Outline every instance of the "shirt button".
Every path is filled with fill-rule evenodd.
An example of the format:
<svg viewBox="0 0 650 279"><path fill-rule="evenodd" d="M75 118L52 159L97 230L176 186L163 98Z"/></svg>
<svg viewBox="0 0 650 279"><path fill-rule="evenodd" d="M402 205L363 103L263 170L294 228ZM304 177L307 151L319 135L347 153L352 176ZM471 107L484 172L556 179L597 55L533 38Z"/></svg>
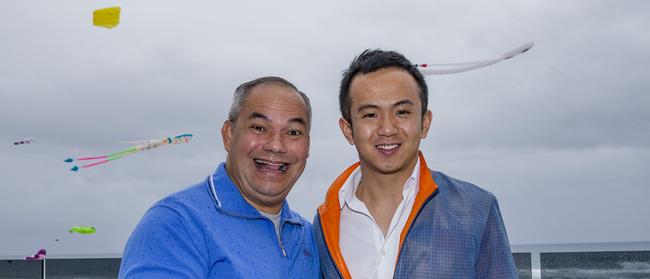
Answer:
<svg viewBox="0 0 650 279"><path fill-rule="evenodd" d="M384 256L386 256L386 250L384 249L381 250L381 255Z"/></svg>

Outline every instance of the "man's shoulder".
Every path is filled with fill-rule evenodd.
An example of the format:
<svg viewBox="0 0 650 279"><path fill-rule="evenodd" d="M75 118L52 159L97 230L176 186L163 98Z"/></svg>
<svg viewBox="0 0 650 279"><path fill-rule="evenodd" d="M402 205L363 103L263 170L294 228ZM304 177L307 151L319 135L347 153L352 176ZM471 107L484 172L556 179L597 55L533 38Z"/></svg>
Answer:
<svg viewBox="0 0 650 279"><path fill-rule="evenodd" d="M287 210L288 215L287 213L286 218L287 218L291 219L293 223L298 223L305 226L310 229L311 229L311 223L305 218L297 212L292 209L291 208L288 203L289 202L285 200L285 204L283 208L283 210Z"/></svg>
<svg viewBox="0 0 650 279"><path fill-rule="evenodd" d="M466 197L472 200L481 200L492 203L496 199L494 195L489 191L482 188L472 183L459 179L450 176L440 171L430 170L432 176L434 180L438 187L438 191L441 193Z"/></svg>
<svg viewBox="0 0 650 279"><path fill-rule="evenodd" d="M199 182L184 188L163 198L154 204L152 208L160 206L170 208L175 210L179 210L191 208L203 205L210 202L209 192L206 187L205 182Z"/></svg>
<svg viewBox="0 0 650 279"><path fill-rule="evenodd" d="M305 218L301 215L294 211L294 215L298 217L297 218L306 228L310 229L312 228L312 224L309 220Z"/></svg>

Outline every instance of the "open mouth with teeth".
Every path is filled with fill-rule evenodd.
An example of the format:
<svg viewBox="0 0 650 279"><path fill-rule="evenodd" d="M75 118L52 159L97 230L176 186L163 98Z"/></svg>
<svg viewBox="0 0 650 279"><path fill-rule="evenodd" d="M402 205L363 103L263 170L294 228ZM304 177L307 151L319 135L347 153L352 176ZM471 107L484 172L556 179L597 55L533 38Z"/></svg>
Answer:
<svg viewBox="0 0 650 279"><path fill-rule="evenodd" d="M376 148L382 151L386 152L390 152L400 147L402 145L400 144L378 144L380 145L376 145Z"/></svg>
<svg viewBox="0 0 650 279"><path fill-rule="evenodd" d="M255 159L254 161L258 170L268 172L282 172L280 173L286 172L290 164L286 163L278 162L273 162L259 159Z"/></svg>

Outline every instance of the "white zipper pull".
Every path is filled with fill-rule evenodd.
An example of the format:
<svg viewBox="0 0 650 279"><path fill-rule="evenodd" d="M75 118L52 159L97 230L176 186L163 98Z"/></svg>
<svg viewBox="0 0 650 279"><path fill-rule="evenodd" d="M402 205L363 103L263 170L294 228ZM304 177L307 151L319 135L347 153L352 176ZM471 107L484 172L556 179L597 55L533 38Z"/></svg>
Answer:
<svg viewBox="0 0 650 279"><path fill-rule="evenodd" d="M281 240L279 240L279 244L283 255L284 257L288 256L286 254L285 248Z"/></svg>

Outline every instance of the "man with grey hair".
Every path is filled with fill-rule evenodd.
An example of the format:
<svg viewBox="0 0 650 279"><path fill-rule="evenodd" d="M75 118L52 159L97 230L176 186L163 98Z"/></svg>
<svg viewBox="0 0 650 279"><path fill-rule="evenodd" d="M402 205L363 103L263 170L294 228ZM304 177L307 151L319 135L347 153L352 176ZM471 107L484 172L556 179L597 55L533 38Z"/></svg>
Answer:
<svg viewBox="0 0 650 279"><path fill-rule="evenodd" d="M216 170L203 181L159 201L147 211L126 244L118 278L319 278L318 252L312 234L311 224L289 208L285 198L303 171L309 154L311 111L309 99L291 83L279 77L264 77L242 84L236 89L228 117L221 129L224 146L228 154L225 163L221 163Z"/></svg>

